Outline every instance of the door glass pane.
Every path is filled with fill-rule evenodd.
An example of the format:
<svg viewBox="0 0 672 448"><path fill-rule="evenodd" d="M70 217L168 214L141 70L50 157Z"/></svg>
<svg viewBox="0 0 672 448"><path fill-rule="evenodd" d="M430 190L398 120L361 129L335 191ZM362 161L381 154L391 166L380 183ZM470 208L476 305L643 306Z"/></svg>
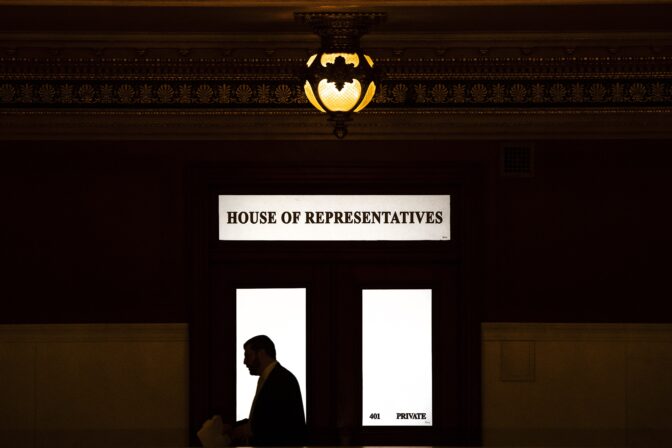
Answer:
<svg viewBox="0 0 672 448"><path fill-rule="evenodd" d="M432 291L428 289L406 289L404 290L363 290L362 328L363 346L362 372L363 376L363 406L362 425L367 426L432 426L432 322L431 305Z"/></svg>
<svg viewBox="0 0 672 448"><path fill-rule="evenodd" d="M244 355L243 344L255 335L265 334L274 342L278 361L295 375L299 383L303 399L305 414L306 389L306 288L286 288L278 289L270 288L268 289L236 289L236 336L237 357L236 361L237 395L236 415L238 420L248 417L251 405L256 391L258 376L251 376L248 370L243 363Z"/></svg>

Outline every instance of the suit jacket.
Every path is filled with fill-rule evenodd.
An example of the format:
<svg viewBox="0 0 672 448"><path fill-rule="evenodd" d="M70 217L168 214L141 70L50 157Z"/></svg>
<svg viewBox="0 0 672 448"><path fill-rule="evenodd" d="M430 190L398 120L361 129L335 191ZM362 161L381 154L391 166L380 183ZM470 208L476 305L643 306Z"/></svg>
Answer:
<svg viewBox="0 0 672 448"><path fill-rule="evenodd" d="M249 418L253 437L250 443L254 446L271 446L304 445L306 428L302 398L298 382L293 374L278 363L272 370L256 397L254 406Z"/></svg>

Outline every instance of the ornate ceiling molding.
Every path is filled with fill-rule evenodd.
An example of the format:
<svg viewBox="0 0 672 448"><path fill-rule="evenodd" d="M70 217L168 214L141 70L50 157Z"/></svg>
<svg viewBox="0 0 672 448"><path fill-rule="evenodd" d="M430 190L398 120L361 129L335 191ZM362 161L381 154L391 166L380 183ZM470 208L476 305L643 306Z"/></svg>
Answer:
<svg viewBox="0 0 672 448"><path fill-rule="evenodd" d="M557 2L555 11L566 11L558 23L541 31L548 10L532 1L482 2L474 9L456 0L449 9L444 2L400 2L385 4L374 0L362 3L385 8L391 20L362 41L384 76L371 106L352 123L351 139L357 131L367 138L424 138L429 135L444 138L485 138L509 135L514 128L519 137L585 135L620 137L667 135L672 127L672 33L654 16L650 27L641 20L649 11L672 11L672 1L651 2L643 12L632 2L572 1L573 8L561 8ZM91 18L98 12L113 14L99 30L68 15L64 5L52 10L6 7L19 19L29 21L29 12L52 13L64 20L50 30L39 25L6 27L0 34L0 128L3 138L40 138L88 135L98 138L115 138L122 129L132 138L161 138L165 135L224 138L259 138L262 130L266 138L331 138L323 116L310 111L298 74L319 43L316 37L294 24L292 4L283 1L263 9L264 2L234 1L221 8L160 9L154 1L152 8L139 8L138 29L156 12L170 22L140 33L114 22L124 8L94 7L78 9L74 17ZM575 13L593 4L595 12L619 18L613 25L577 17L577 26L565 32L559 29L563 23L574 23ZM158 31L180 17L180 12L189 13L195 21L166 33ZM201 21L214 29L209 10L227 19L216 31L198 28ZM504 15L496 23L481 15L494 3ZM474 31L459 23L463 15L473 18ZM63 30L69 20L77 26L67 32ZM420 25L413 24L404 14L420 19ZM0 12L10 3L0 1ZM251 8L260 15L250 17Z"/></svg>
<svg viewBox="0 0 672 448"><path fill-rule="evenodd" d="M68 57L67 52L47 52L50 56L30 57L14 55L0 57L0 107L77 107L102 108L120 106L133 106L209 108L245 108L265 109L301 107L307 104L298 75L306 58L278 58L196 57L184 49L159 57L152 57L140 49L135 49L132 57L108 57L92 54L88 57ZM672 56L625 56L495 57L482 55L474 57L376 58L384 78L374 98L374 106L423 108L500 107L558 108L583 106L626 107L649 105L665 106L672 104Z"/></svg>

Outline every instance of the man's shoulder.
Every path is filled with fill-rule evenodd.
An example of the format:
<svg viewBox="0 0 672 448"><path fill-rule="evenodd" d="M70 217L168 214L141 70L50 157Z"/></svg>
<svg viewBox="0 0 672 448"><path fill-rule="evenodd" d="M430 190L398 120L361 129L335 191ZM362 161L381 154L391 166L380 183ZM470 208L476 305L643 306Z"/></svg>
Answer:
<svg viewBox="0 0 672 448"><path fill-rule="evenodd" d="M282 365L279 363L277 363L274 368L272 372L272 373L276 373L279 375L288 375L293 377L294 376L291 371L290 371Z"/></svg>
<svg viewBox="0 0 672 448"><path fill-rule="evenodd" d="M295 382L297 381L295 375L290 371L279 363L276 365L271 372L271 376L273 376L277 378L281 378L286 380L290 380Z"/></svg>

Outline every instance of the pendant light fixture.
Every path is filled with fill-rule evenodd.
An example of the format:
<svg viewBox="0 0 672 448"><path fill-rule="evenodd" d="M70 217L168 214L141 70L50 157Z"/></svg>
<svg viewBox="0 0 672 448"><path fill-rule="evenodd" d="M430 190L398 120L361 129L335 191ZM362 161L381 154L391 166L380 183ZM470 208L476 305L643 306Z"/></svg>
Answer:
<svg viewBox="0 0 672 448"><path fill-rule="evenodd" d="M385 13L343 13L337 12L321 13L295 13L296 20L302 23L309 24L321 39L321 48L314 54L309 57L304 74L304 90L309 101L318 111L329 114L329 121L334 123L334 135L340 139L347 135L347 122L351 120L351 114L359 112L365 108L374 97L379 76L371 57L364 53L359 44L360 37L367 32L372 25L384 22Z"/></svg>

